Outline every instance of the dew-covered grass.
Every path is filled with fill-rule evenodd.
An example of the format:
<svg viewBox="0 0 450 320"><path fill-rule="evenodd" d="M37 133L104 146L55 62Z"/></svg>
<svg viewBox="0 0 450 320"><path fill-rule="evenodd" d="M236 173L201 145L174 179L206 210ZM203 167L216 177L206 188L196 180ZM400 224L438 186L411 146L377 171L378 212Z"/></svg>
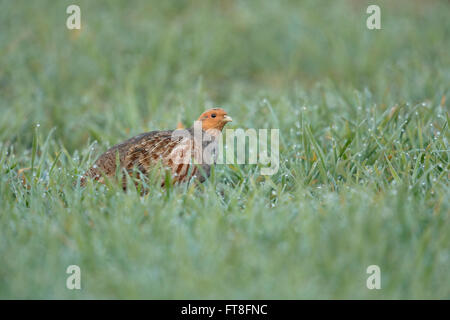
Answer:
<svg viewBox="0 0 450 320"><path fill-rule="evenodd" d="M382 30L370 31L365 28L367 1L76 1L82 12L82 28L80 32L66 30L66 7L75 1L1 1L0 7L0 298L127 298L220 298L249 299L356 298L381 299L450 298L449 146L450 54L450 4L446 1L370 1L382 7ZM175 127L179 119L189 126L206 107L223 106L234 119L228 128L280 128L280 169L274 176L262 176L257 165L218 165L207 183L162 189L155 187L144 197L133 188L123 193L120 184L90 184L84 189L73 184L99 154L112 145L141 132ZM81 290L66 289L66 267L77 264L81 269ZM381 270L381 290L367 290L367 266L378 265Z"/></svg>

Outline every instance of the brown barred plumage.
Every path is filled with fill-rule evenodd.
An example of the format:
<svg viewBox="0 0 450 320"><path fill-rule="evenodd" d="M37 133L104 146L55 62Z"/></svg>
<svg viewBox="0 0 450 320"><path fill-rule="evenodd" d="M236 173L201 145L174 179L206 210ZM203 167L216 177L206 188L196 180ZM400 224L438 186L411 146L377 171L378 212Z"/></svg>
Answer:
<svg viewBox="0 0 450 320"><path fill-rule="evenodd" d="M112 147L99 157L91 168L81 178L80 185L85 186L87 177L103 183L105 177L115 176L117 169L125 170L130 176L137 172L136 178L141 179L140 174L147 175L156 168L167 168L170 172L174 183L186 182L192 178L198 178L201 183L209 176L211 163L203 161L201 150L213 151L213 153L205 156L214 158L214 154L217 155L217 143L216 138L227 122L232 121L223 109L215 108L206 111L200 117L202 134L207 138L197 143L194 137L194 128L183 130L154 131L138 135ZM123 188L126 189L126 176L123 180ZM164 178L160 183L164 187ZM215 144L211 149L210 143ZM192 163L201 163L196 166ZM119 169L115 164L119 163Z"/></svg>

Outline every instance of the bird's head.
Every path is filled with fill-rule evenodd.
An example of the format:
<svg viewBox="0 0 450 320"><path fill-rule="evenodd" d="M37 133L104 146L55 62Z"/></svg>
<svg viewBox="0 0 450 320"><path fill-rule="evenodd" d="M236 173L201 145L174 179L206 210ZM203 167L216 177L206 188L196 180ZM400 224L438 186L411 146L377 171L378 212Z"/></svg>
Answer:
<svg viewBox="0 0 450 320"><path fill-rule="evenodd" d="M214 108L208 110L201 114L197 121L202 121L202 129L206 131L213 129L217 130L222 131L223 128L227 123L232 121L231 117L227 115L226 111L220 108Z"/></svg>

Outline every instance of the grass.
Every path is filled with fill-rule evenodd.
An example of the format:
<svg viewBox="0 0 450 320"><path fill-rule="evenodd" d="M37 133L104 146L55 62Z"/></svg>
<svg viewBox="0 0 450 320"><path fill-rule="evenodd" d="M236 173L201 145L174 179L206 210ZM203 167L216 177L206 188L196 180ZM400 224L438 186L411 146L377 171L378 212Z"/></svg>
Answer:
<svg viewBox="0 0 450 320"><path fill-rule="evenodd" d="M196 1L132 1L0 1L0 298L102 298L243 298L326 298L411 299L450 298L449 146L448 140L450 5L445 1L370 1L381 6L382 30L370 31L365 26L367 1ZM261 176L256 165L217 165L212 178L200 186L185 185L165 190L155 188L143 198L135 189L124 193L118 185L103 186L91 183L84 189L72 185L98 155L112 145L141 132L175 127L178 120L190 124L205 108L222 105L235 120L229 128L280 128L280 170L274 176ZM65 29L66 7L74 2L81 6L83 28L78 32ZM82 269L82 290L66 290L66 268L74 263ZM366 267L380 265L382 290L366 289Z"/></svg>

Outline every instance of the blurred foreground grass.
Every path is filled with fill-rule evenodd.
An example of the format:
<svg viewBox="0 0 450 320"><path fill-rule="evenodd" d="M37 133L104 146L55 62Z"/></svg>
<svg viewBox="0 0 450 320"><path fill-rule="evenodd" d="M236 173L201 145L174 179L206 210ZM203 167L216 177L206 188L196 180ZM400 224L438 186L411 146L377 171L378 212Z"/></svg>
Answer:
<svg viewBox="0 0 450 320"><path fill-rule="evenodd" d="M365 28L367 2L361 1L24 1L3 0L0 9L0 298L421 298L450 298L450 262L448 110L450 75L450 4L446 1L374 1L382 7L382 30L370 31ZM73 188L73 182L105 148L141 132L175 127L179 119L189 125L205 108L222 105L234 119L231 128L277 128L281 129L280 171L272 177L261 176L257 166L217 166L214 176L201 187L180 186L169 192L156 188L142 198L134 190L124 194L118 186L107 187L91 184L85 189ZM65 29L66 7L72 2L81 6L83 28L78 32ZM82 273L82 291L65 289L67 265L80 265ZM366 267L373 264L381 266L382 290L366 289Z"/></svg>

